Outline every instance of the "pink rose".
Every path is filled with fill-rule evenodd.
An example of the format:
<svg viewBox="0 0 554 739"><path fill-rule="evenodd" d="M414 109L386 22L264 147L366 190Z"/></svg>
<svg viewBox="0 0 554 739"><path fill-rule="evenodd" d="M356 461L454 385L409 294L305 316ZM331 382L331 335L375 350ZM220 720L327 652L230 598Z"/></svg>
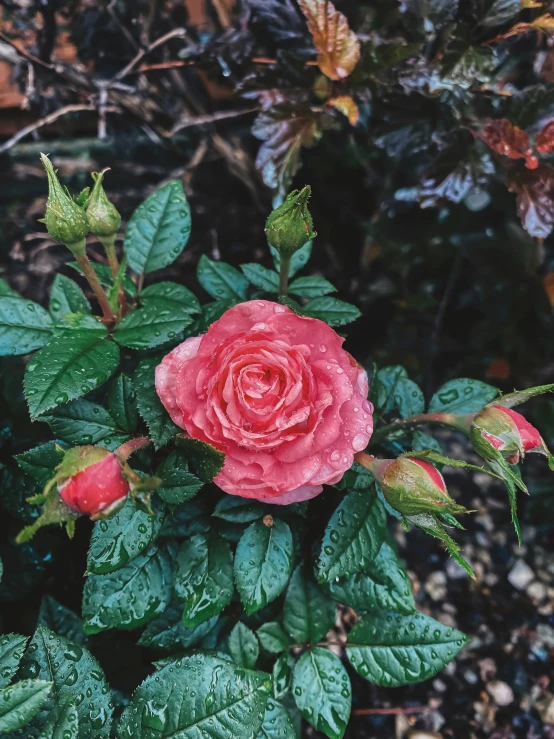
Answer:
<svg viewBox="0 0 554 739"><path fill-rule="evenodd" d="M257 300L240 304L230 309L201 336L188 339L166 356L156 370L156 390L174 422L192 437L208 443L226 454L225 465L214 481L229 494L282 504L310 499L321 492L323 484L335 484L351 466L355 454L366 447L373 429L371 404L367 400L368 382L366 373L342 347L343 339L323 321L297 315L288 308L273 302Z"/></svg>

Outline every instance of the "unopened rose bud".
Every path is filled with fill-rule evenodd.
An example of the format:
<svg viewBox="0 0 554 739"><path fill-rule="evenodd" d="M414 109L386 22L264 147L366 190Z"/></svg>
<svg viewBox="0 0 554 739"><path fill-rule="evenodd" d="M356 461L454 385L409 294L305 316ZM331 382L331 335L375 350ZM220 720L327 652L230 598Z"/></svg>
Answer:
<svg viewBox="0 0 554 739"><path fill-rule="evenodd" d="M123 474L123 466L117 455L99 447L85 446L69 450L66 454L58 478L58 488L61 498L68 507L77 513L96 519L113 514L125 501L131 485Z"/></svg>
<svg viewBox="0 0 554 739"><path fill-rule="evenodd" d="M278 250L281 256L290 256L317 235L313 231L313 222L307 204L312 189L306 185L301 191L294 191L288 195L283 204L273 211L267 219L265 231L269 244Z"/></svg>
<svg viewBox="0 0 554 739"><path fill-rule="evenodd" d="M86 212L88 219L91 232L99 237L103 238L113 236L117 233L121 223L121 216L113 204L108 198L104 190L102 182L105 173L107 169L99 173L91 173L95 183L87 205Z"/></svg>
<svg viewBox="0 0 554 739"><path fill-rule="evenodd" d="M388 503L395 509L406 516L428 513L450 513L455 514L467 512L465 508L455 503L448 493L441 473L431 463L415 458L402 456L394 460L377 460L371 465L371 470L379 482Z"/></svg>
<svg viewBox="0 0 554 739"><path fill-rule="evenodd" d="M524 416L510 408L497 405L489 405L475 416L470 431L470 435L474 448L484 459L491 460L495 459L495 451L500 453L510 464L517 464L526 452L541 453L549 457L548 450L539 432L526 420Z"/></svg>
<svg viewBox="0 0 554 739"><path fill-rule="evenodd" d="M84 252L85 244L84 240L89 231L89 225L87 216L83 209L71 198L67 191L60 183L51 162L45 154L41 154L41 160L46 171L48 179L49 190L44 221L50 236L56 241L64 242L73 252Z"/></svg>

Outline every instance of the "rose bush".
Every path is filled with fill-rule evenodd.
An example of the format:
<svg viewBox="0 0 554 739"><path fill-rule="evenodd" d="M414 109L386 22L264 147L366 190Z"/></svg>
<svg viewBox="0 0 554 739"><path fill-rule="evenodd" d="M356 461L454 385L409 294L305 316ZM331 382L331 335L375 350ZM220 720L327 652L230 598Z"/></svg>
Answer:
<svg viewBox="0 0 554 739"><path fill-rule="evenodd" d="M75 199L61 185L49 160L43 156L50 186L46 223L49 233L69 247L81 284L60 273L55 277L48 309L24 298L0 279L0 351L12 382L21 382L26 406L4 387L4 396L26 428L0 469L7 533L0 541L0 553L8 580L0 582L3 599L27 596L36 586L36 562L74 565L74 550L50 524L64 524L70 537L89 538L85 517L96 521L90 535L80 618L49 597L41 605L33 638L10 633L0 639L0 733L34 739L59 735L72 739L163 739L209 733L211 739L299 739L303 720L331 739L343 739L353 703L349 670L376 685L391 687L430 679L464 647L466 635L418 611L411 584L393 541L395 525L419 528L438 539L471 577L473 569L446 528L459 525L454 516L469 512L449 495L442 471L449 466L478 470L505 483L518 536L517 489L527 490L514 462L526 451L542 451L554 463L538 432L512 407L554 388L549 385L504 395L488 384L465 378L451 379L427 399L402 366L363 368L343 347L342 330L360 315L356 307L329 295L336 289L319 275L295 276L309 261L314 233L308 207L309 187L290 195L267 219L275 270L253 262L236 267L202 255L197 272L207 303L176 281L150 282L150 274L174 262L186 245L191 227L190 209L180 181L170 181L151 194L129 219L122 254L115 247L120 218L103 189L103 173ZM110 689L94 651L104 659L132 654L133 671L152 671L132 694ZM424 432L438 425L464 437L484 459L481 467L444 455L438 440ZM86 231L93 231L105 250L105 262L90 261ZM135 644L118 634L140 629Z"/></svg>
<svg viewBox="0 0 554 739"><path fill-rule="evenodd" d="M355 454L367 447L373 426L367 374L342 347L343 340L323 321L297 315L287 307L267 301L254 300L232 307L201 336L188 339L166 356L156 371L156 389L172 420L195 438L209 443L225 454L225 465L213 481L227 493L283 505L313 498L321 492L323 484L336 484L353 464Z"/></svg>

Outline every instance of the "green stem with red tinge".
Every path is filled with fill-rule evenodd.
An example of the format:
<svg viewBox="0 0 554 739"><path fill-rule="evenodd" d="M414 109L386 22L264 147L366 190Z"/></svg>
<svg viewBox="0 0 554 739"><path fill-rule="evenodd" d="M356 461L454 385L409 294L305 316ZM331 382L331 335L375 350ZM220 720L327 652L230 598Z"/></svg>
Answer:
<svg viewBox="0 0 554 739"><path fill-rule="evenodd" d="M97 299L103 314L104 322L108 324L115 322L116 317L113 312L106 294L102 287L86 253L86 243L84 239L77 244L67 245L73 253L78 264L84 276L87 280L94 294Z"/></svg>
<svg viewBox="0 0 554 739"><path fill-rule="evenodd" d="M396 421L377 430L372 437L370 443L378 443L389 436L397 432L402 431L408 432L422 425L437 425L455 429L463 433L468 434L471 423L475 414L458 415L450 413L431 413L429 414L421 414L408 418Z"/></svg>

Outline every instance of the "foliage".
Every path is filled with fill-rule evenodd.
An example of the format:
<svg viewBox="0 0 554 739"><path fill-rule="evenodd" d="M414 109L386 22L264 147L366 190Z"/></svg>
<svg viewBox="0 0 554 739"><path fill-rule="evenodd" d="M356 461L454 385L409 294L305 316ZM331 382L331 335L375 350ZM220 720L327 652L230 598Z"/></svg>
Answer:
<svg viewBox="0 0 554 739"><path fill-rule="evenodd" d="M472 569L448 531L458 522L435 511L403 517L389 506L375 473L358 463L318 500L280 508L222 494L213 481L223 465L223 454L197 440L183 438L157 397L153 377L162 358L185 339L206 331L231 305L251 299L281 300L298 312L348 332L361 313L357 306L329 294L339 292L328 279L304 272L312 251L311 241L294 254L289 268L291 300L280 294L281 259L273 251L274 269L249 261L239 268L203 254L198 262L197 280L211 301L202 303L185 285L152 274L173 264L187 246L192 214L180 181L172 179L154 191L135 211L126 229L120 272L114 274L103 264L92 263L116 316L111 322L101 318L78 282L62 273L54 278L48 310L0 283L0 345L4 370L22 380L27 406L10 397L27 426L1 472L6 495L2 505L17 517L9 536L36 518L36 509L26 501L52 478L65 448L94 443L112 451L133 438L149 437L153 443L132 461L138 477L159 479L159 487L142 497L132 495L115 515L95 522L90 538L80 618L49 599L43 602L35 636L5 635L0 642L1 703L0 732L24 728L28 736L108 737L112 727L118 739L172 735L294 739L298 715L331 739L343 737L351 713L351 669L371 683L390 687L429 679L455 657L466 637L418 612L409 580L389 532L398 520L438 538L469 573ZM469 227L448 244L462 253L480 229L477 219L497 193L532 237L547 238L554 223L550 84L539 88L536 73L514 67L514 44L542 45L550 14L511 3L384 3L344 5L344 14L331 3L245 0L248 18L224 37L188 43L175 34L169 47L177 58L212 74L214 61L230 69L230 82L258 105L251 132L260 142L256 167L279 204L310 147L339 141L379 191L379 206L367 232L382 243L393 275L408 276L397 251L406 237L394 217L435 208L446 224L469 214ZM370 386L377 424L369 452L380 456L407 453L440 466L476 467L444 456L437 439L424 433L440 424L452 433L469 431L458 419L476 414L500 396L495 386L461 377L424 393L405 368L397 365L376 368ZM126 630L156 664L140 685L138 675L114 708L105 674L88 647L98 638L116 649ZM41 547L57 540L58 533L46 529L29 542L16 597L35 586ZM524 487L517 469L500 455L481 468L505 480L516 524L516 488ZM267 54L278 49L277 59L256 63L250 53L254 28L263 21ZM336 651L335 625L346 607L360 618ZM81 83L77 75L64 93L69 100ZM121 93L116 84L107 91L109 100ZM5 557L4 568L15 568L16 558ZM96 56L84 42L79 52ZM410 236L413 254L420 237ZM37 87L47 84L39 69ZM76 528L87 536L84 520ZM511 222L520 241L525 235Z"/></svg>

